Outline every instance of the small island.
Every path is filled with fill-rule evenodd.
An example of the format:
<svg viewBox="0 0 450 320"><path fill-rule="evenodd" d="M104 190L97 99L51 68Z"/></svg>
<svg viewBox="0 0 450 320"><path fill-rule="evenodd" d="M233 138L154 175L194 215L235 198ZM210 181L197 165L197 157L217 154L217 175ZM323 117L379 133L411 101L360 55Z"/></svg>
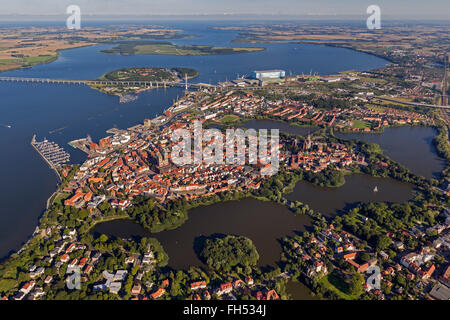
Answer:
<svg viewBox="0 0 450 320"><path fill-rule="evenodd" d="M196 45L176 45L166 41L128 41L126 42L116 42L117 46L112 48L100 51L100 52L110 54L133 55L149 55L153 54L158 55L171 55L188 56L211 55L220 55L256 52L265 50L265 48L247 47L220 47Z"/></svg>
<svg viewBox="0 0 450 320"><path fill-rule="evenodd" d="M250 239L243 236L237 236L229 235L223 238L218 237L205 240L203 247L199 254L202 260L211 268L217 270L229 271L234 267L240 265L245 267L248 266L255 266L259 259L259 255L253 243Z"/></svg>
<svg viewBox="0 0 450 320"><path fill-rule="evenodd" d="M125 68L112 71L101 76L100 78L92 80L90 87L106 94L124 96L122 95L134 94L157 87L155 86L151 86L146 82L159 82L176 83L181 81L186 78L191 79L197 77L200 73L196 70L191 68L181 67L175 67L170 69L159 67L135 67L131 68Z"/></svg>

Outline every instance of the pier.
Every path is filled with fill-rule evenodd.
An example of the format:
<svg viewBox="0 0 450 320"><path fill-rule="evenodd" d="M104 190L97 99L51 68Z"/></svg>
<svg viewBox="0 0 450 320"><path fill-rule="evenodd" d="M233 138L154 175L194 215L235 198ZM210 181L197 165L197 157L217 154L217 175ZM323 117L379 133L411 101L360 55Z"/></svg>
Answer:
<svg viewBox="0 0 450 320"><path fill-rule="evenodd" d="M63 181L59 173L58 168L63 164L69 162L70 156L66 151L57 144L53 142L49 141L45 139L41 142L36 141L36 135L33 135L31 142L31 144L33 147L56 173L60 181Z"/></svg>

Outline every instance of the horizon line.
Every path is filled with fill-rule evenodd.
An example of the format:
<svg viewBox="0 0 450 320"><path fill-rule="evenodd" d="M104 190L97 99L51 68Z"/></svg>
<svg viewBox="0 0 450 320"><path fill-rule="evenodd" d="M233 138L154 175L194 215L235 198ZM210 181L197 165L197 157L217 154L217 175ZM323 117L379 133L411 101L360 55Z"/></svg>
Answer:
<svg viewBox="0 0 450 320"><path fill-rule="evenodd" d="M242 13L238 13L196 14L112 14L100 14L84 13L83 15L87 20L112 18L116 19L139 18L187 18L202 19L210 17L221 18L225 20L229 20L235 18L257 18L262 19L266 18L275 20L304 19L324 20L326 19L347 20L366 18L366 15L362 14L303 14L299 15L289 14L264 14ZM446 17L436 17L428 16L424 17L404 16L385 15L383 20L388 21L448 21ZM5 18L16 18L27 19L32 18L36 19L61 18L66 18L68 15L60 14L27 14L7 13L5 14L0 14L0 17Z"/></svg>

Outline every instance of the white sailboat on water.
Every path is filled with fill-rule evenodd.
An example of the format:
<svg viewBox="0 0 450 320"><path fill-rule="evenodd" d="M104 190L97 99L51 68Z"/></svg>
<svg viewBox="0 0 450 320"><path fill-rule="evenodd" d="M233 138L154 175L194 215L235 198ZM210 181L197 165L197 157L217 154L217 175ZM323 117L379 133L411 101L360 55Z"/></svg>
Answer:
<svg viewBox="0 0 450 320"><path fill-rule="evenodd" d="M378 189L376 185L375 188L374 187L373 192L378 192Z"/></svg>

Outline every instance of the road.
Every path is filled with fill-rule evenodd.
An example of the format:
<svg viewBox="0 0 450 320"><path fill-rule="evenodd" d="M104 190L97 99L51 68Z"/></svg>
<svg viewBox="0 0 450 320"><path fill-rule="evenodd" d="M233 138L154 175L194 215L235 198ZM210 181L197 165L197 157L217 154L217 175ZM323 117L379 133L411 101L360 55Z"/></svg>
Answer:
<svg viewBox="0 0 450 320"><path fill-rule="evenodd" d="M391 98L379 97L380 96L375 96L370 99L378 99L387 101L394 102L402 104L416 106L427 107L443 109L450 109L450 106L443 106L426 104L413 102L408 102L400 100L396 100Z"/></svg>

